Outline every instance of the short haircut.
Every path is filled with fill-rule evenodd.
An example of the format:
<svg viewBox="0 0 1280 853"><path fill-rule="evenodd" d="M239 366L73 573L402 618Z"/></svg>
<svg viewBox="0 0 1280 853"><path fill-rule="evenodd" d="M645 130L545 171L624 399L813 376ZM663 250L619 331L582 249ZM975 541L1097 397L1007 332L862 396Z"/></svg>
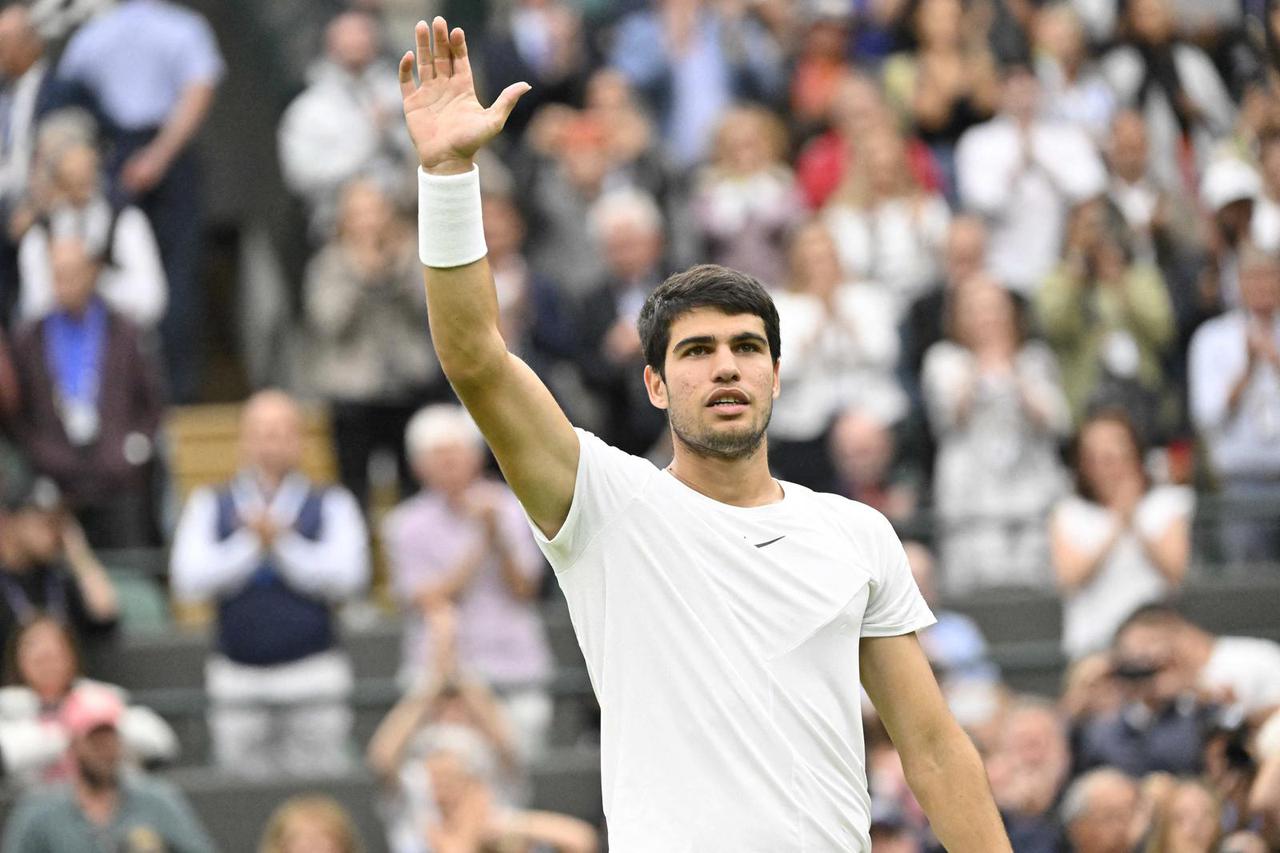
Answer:
<svg viewBox="0 0 1280 853"><path fill-rule="evenodd" d="M410 420L406 427L405 440L407 455L411 460L424 452L446 444L459 443L473 445L479 448L483 446L483 437L470 416L462 407L451 404L433 404L420 409Z"/></svg>
<svg viewBox="0 0 1280 853"><path fill-rule="evenodd" d="M1159 601L1142 605L1127 616L1117 628L1113 636L1113 644L1119 640L1123 633L1132 627L1152 626L1159 627L1177 627L1189 624L1189 621L1171 601Z"/></svg>
<svg viewBox="0 0 1280 853"><path fill-rule="evenodd" d="M1061 801L1059 812L1061 824L1067 826L1088 814L1090 805L1089 800L1094 786L1107 780L1124 781L1131 785L1135 784L1132 779L1121 771L1109 766L1104 766L1093 769L1079 776L1067 789Z"/></svg>
<svg viewBox="0 0 1280 853"><path fill-rule="evenodd" d="M608 191L593 204L588 213L588 224L593 235L599 240L617 223L622 222L631 224L648 234L662 235L664 228L664 217L657 203L650 194L636 189L627 188Z"/></svg>
<svg viewBox="0 0 1280 853"><path fill-rule="evenodd" d="M764 286L755 277L715 264L701 264L671 276L649 295L640 313L638 326L647 364L664 377L666 351L670 341L670 329L676 319L694 309L713 308L727 315L746 314L760 317L763 322L772 360L776 363L780 357L780 322L775 304Z"/></svg>

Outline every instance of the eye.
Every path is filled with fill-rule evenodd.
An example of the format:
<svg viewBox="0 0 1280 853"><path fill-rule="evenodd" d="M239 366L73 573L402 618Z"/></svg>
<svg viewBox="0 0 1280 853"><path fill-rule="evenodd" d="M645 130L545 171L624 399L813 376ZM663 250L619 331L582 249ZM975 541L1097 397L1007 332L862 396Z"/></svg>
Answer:
<svg viewBox="0 0 1280 853"><path fill-rule="evenodd" d="M757 353L761 351L761 348L758 342L750 341L745 341L740 343L734 348L739 352L744 352Z"/></svg>
<svg viewBox="0 0 1280 853"><path fill-rule="evenodd" d="M684 355L689 356L693 356L704 355L710 352L710 349L704 345L695 345L689 347L685 350Z"/></svg>

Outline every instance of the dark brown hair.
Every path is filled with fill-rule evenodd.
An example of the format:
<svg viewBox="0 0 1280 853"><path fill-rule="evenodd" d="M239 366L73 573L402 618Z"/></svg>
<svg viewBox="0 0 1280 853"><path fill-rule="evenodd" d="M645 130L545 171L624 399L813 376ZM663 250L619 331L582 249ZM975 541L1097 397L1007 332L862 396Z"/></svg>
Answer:
<svg viewBox="0 0 1280 853"><path fill-rule="evenodd" d="M1096 503L1098 499L1096 493L1085 477L1081 463L1083 441L1086 430L1095 423L1108 422L1119 425L1128 437L1142 477L1145 490L1150 488L1150 480L1143 462L1146 450L1145 443L1133 421L1125 410L1114 407L1105 407L1089 413L1079 427L1074 440L1072 456L1073 468L1075 472L1075 486L1077 494L1085 500Z"/></svg>

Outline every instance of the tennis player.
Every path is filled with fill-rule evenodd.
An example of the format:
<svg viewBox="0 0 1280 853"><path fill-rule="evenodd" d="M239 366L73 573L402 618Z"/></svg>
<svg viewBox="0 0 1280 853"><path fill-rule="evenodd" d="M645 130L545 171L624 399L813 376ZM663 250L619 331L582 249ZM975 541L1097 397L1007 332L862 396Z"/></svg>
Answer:
<svg viewBox="0 0 1280 853"><path fill-rule="evenodd" d="M934 621L910 575L902 547L885 518L864 505L771 478L764 435L779 388L779 315L758 281L726 268L702 265L671 277L648 298L638 323L647 363L643 376L652 404L668 412L675 459L664 471L573 427L538 377L504 346L482 229L479 184L473 154L498 133L527 84L512 84L486 110L475 96L464 34L438 18L416 27L416 55L408 51L398 65L407 125L419 156L420 243L433 341L446 375L480 428L526 513L565 594L602 712L602 779L611 850L621 853L791 853L795 851L870 851L870 814L858 685L866 688L902 757L908 780L942 843L953 853L997 853L1010 850L976 750L949 713L914 633Z"/></svg>

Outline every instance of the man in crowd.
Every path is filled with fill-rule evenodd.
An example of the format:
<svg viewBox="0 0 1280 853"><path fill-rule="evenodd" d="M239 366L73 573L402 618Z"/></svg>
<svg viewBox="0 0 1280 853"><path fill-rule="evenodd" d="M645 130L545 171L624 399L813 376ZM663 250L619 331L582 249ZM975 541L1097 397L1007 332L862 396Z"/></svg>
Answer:
<svg viewBox="0 0 1280 853"><path fill-rule="evenodd" d="M284 773L307 775L339 772L347 766L351 713L348 703L353 678L349 661L337 642L334 608L363 589L368 579L367 534L359 506L347 489L314 485L299 469L302 452L302 416L296 403L282 392L270 390L257 393L244 406L241 425L242 469L232 481L216 489L199 489L191 495L175 533L170 580L179 600L215 602L217 609L216 650L206 666L206 686L211 701L210 724L215 762L227 771L254 776Z"/></svg>
<svg viewBox="0 0 1280 853"><path fill-rule="evenodd" d="M215 848L208 834L181 793L167 782L126 772L119 726L125 709L117 693L104 687L89 687L78 690L62 709L62 722L71 740L70 751L75 767L74 780L49 790L31 793L20 802L6 824L2 848L7 851L87 851L91 850L166 851L173 853L211 853Z"/></svg>
<svg viewBox="0 0 1280 853"><path fill-rule="evenodd" d="M1135 782L1119 771L1109 768L1099 768L1083 775L1073 782L1064 796L1060 810L1061 818L1074 853L1130 853L1138 840L1136 826L1139 800L1139 791Z"/></svg>

